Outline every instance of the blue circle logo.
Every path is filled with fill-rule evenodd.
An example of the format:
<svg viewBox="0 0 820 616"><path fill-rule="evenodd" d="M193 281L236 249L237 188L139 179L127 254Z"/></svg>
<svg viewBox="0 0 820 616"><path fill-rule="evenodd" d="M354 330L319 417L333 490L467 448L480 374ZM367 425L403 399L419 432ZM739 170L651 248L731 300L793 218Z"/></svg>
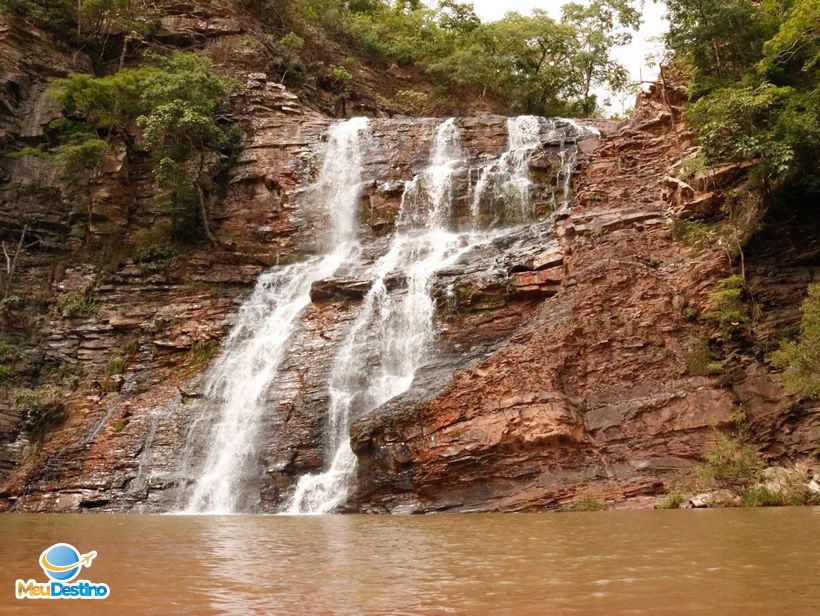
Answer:
<svg viewBox="0 0 820 616"><path fill-rule="evenodd" d="M59 543L53 545L42 552L39 562L40 566L49 578L56 581L64 582L73 580L79 573L82 567L90 565L90 555L81 555L79 551L72 545L64 543Z"/></svg>

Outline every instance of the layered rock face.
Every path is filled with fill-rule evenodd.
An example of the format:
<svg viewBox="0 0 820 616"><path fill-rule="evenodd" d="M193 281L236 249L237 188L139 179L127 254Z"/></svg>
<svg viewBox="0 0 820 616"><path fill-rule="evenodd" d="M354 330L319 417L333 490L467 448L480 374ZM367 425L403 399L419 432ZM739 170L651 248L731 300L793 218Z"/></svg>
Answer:
<svg viewBox="0 0 820 616"><path fill-rule="evenodd" d="M219 406L203 394L207 356L227 331L234 297L269 264L277 270L328 250L325 226L335 204L317 202L306 189L315 180L327 148L322 139L332 121L303 108L297 99L261 74L249 74L234 103L246 129L246 147L231 175L218 217L218 231L231 234L230 252L198 252L164 272L153 272L142 263L127 261L110 274L89 265L66 269L55 283L67 294L94 286L94 315L49 315L51 331L41 342L41 349L69 364L80 365L96 378L67 399L68 422L43 444L36 457L10 475L6 484L7 504L17 510L71 510L84 509L165 511L183 507L209 445L206 429L218 419ZM311 300L289 345L289 352L268 392L267 410L259 426L258 468L248 476L243 510L274 510L283 506L299 476L323 469L331 452L327 443L328 375L335 355L360 310L371 281L364 275L390 244L408 180L428 166L432 141L442 119L372 119L363 148L362 179L355 211L356 235L363 249L361 260L312 285ZM542 121L536 149L526 158L527 174L533 176L529 217L544 221L506 234L476 249L469 258L439 273L433 289L446 330L441 344L471 358L488 342L509 335L520 319L560 287L559 260L549 213L570 197L573 160L587 156L599 142L593 134L565 121ZM475 188L481 171L508 149L508 118L487 116L458 120L462 161L449 189L455 197L450 213L452 228L491 227L516 223L503 201L487 190L479 216L473 213ZM8 425L9 452L31 452L16 418ZM127 345L128 364L123 374L103 376L110 363ZM402 293L402 279L387 284ZM42 273L30 268L31 285ZM466 336L455 335L456 329L473 332ZM20 463L10 456L9 470Z"/></svg>
<svg viewBox="0 0 820 616"><path fill-rule="evenodd" d="M360 461L355 506L366 512L503 511L564 507L581 498L651 505L678 471L693 466L711 443L714 428L728 427L742 411L760 445L777 456L788 450L790 457L810 454L818 438L818 407L787 395L778 375L769 373L760 356L743 358L730 388L711 377L690 376L692 352L709 335L703 325L693 324L692 318L709 310L709 291L729 272L724 254L673 240L671 232L675 217L704 218L710 215L699 210L706 201L716 202L743 170L737 168L701 180L702 188L683 195L669 177L679 165L689 135L678 134L677 115L654 90L640 99L634 120L608 138L589 163L571 212L556 217L557 246L546 254L558 268L545 270L545 279L561 281L557 293L515 322L515 331L465 364L461 354L453 377L431 365L422 370L412 391L359 419L352 428L353 447ZM752 269L766 296L762 329L770 333L773 322L798 320L782 293L801 294L805 283L818 275L816 256L782 269L770 262ZM509 313L509 292L498 305L482 311L485 320ZM809 239L784 254L816 254L816 240ZM448 341L472 335L460 322L445 330ZM541 273L527 273L524 280L540 278Z"/></svg>
<svg viewBox="0 0 820 616"><path fill-rule="evenodd" d="M666 489L677 470L695 465L712 438L712 427L726 427L741 406L762 449L774 458L812 453L820 436L820 411L788 395L761 356L744 357L731 388L687 369L691 353L709 333L706 324L691 317L709 310L709 293L729 271L722 249L682 244L671 236L674 219L711 216L739 170L689 186L671 180L689 143L675 108L655 92L641 98L635 118L625 126L600 125L603 135L555 139L545 125L525 172L533 184L531 221L472 249L434 277L436 343L407 392L364 414L355 413L349 435L359 466L343 510L370 512L512 510L561 508L584 496L646 505ZM7 511L168 511L184 507L208 446L208 430L220 410L204 393L208 367L258 276L326 251L327 204L314 203L305 189L316 180L325 150L324 136L333 122L254 67L224 67L240 85L226 113L242 130L245 148L227 177L214 178L215 228L225 247L180 254L158 267L120 249L140 233L165 221L145 159L112 150L102 174L76 185L65 184L42 160L3 158L0 233L11 243L25 226L35 246L25 253L16 281L24 307L3 316L4 337L19 345L18 373L55 383L67 418L40 443L26 433L12 386L0 389L0 497ZM242 510L275 511L283 509L301 476L328 468L328 374L373 282L365 273L388 250L408 181L429 164L431 143L442 119L395 118L372 120L364 153L356 232L363 246L361 262L315 282L259 421L253 467L243 484ZM39 144L46 124L58 114L45 95L46 80L89 65L90 59L63 50L43 32L26 39L19 29L3 26L0 43L10 63L2 76L2 145ZM772 345L799 320L797 306L807 283L817 277L817 242L783 232L785 250L749 250L749 273L764 291L761 330ZM488 199L477 216L471 209L479 171L508 148L507 119L488 115L458 119L465 158L453 180L452 226L459 230L517 225L502 199ZM169 45L202 44L208 54L249 32L248 25L220 12L203 17L179 8L163 17L158 37ZM574 179L563 172L568 145L578 157ZM407 281L386 277L390 293L403 294ZM570 186L569 209L560 207Z"/></svg>

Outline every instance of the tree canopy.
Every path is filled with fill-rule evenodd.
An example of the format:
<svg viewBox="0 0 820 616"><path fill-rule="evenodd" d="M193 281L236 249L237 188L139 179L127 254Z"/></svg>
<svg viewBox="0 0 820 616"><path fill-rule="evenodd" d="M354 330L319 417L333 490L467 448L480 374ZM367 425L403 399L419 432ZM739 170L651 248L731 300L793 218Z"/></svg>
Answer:
<svg viewBox="0 0 820 616"><path fill-rule="evenodd" d="M561 19L555 20L546 11L538 10L527 16L512 11L497 22L481 23L470 1L441 0L435 8L419 1L385 0L272 0L266 4L274 20L306 41L318 29L335 38L343 37L370 55L401 64L411 64L421 68L432 83L441 88L470 88L498 103L509 113L535 113L549 115L591 115L599 109L594 93L596 88L621 89L627 84L627 70L611 58L613 46L629 42L632 30L639 25L640 17L631 0L593 0L586 5L571 3L566 5Z"/></svg>
<svg viewBox="0 0 820 616"><path fill-rule="evenodd" d="M36 149L29 148L20 153L49 155L71 175L83 170L94 171L111 143L117 141L135 150L134 134L142 138L141 147L146 149L154 162L154 174L159 185L168 190L173 210L181 217L197 211L204 234L210 241L217 242L209 227L207 196L203 187L204 169L209 154L232 150L236 142L235 135L216 121L216 109L230 91L231 84L213 73L210 60L191 53L180 52L169 56L149 55L149 64L135 68L127 68L110 75L99 77L77 73L54 82L51 95L61 103L65 115L48 126L50 142Z"/></svg>
<svg viewBox="0 0 820 616"><path fill-rule="evenodd" d="M690 95L693 101L688 116L697 130L705 161L709 164L725 161L755 161L758 177L772 190L784 189L803 200L820 192L817 152L820 148L820 88L818 81L820 26L820 0L667 0L671 27L666 43L691 74Z"/></svg>

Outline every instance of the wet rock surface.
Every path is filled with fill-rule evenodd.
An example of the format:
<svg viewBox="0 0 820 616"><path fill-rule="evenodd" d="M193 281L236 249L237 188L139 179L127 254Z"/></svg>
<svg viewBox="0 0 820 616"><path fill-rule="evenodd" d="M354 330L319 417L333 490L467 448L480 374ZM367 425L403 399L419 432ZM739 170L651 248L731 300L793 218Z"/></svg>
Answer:
<svg viewBox="0 0 820 616"><path fill-rule="evenodd" d="M358 481L347 510L394 513L560 508L591 491L610 502L634 500L663 491L675 471L693 466L710 441L712 426L726 427L739 399L761 446L773 457L811 453L820 438L820 408L787 395L780 379L760 359L749 359L735 389L722 388L714 378L687 375L686 352L704 336L703 325L687 320L687 307L705 311L713 285L726 274L725 256L718 250L702 251L676 243L669 233L672 218L700 219L715 214L725 187L743 170L724 168L684 186L667 178L678 161L669 132L673 118L656 96L646 95L631 123L577 140L579 162L570 209L549 215L562 199L561 145L549 132L567 121L542 124L542 145L530 163L537 222L491 237L435 276L439 350L417 374L412 389L355 421L350 437L359 461ZM125 250L137 233L167 222L145 160L130 159L114 148L101 175L81 186L69 186L42 161L4 157L0 163L0 236L12 243L25 225L34 247L26 252L17 281L23 308L1 316L5 337L19 344L14 370L28 380L54 369L67 418L41 441L25 431L14 384L0 388L0 501L7 511L168 511L182 505L202 451L185 451L185 444L211 423L218 408L203 395L204 373L259 273L324 251L323 212L305 189L316 176L330 120L256 68L232 75L240 85L225 112L243 133L244 150L219 186L214 225L224 247L199 249L152 264ZM369 284L356 267L318 283L267 404L259 439L263 443L247 509L275 512L288 500L297 477L326 466L327 376L334 357L358 311ZM396 222L406 181L425 167L437 120L397 117L372 120L358 215L366 265L383 254ZM46 80L90 65L81 52L72 58L45 34L0 24L0 146L37 144L57 112L45 94ZM750 250L749 269L767 307L760 334L774 342L799 320L798 305L806 283L818 279L816 239L790 238L784 230L783 251ZM207 50L247 28L226 13L195 14L183 3L162 18L158 36L169 45L203 44ZM477 171L506 149L506 118L489 115L460 119L465 162L456 179L459 194L477 180ZM463 198L454 204L454 226L469 229L471 203ZM481 215L482 229L503 221L504 211L489 206ZM407 281L388 277L390 290L400 294Z"/></svg>
<svg viewBox="0 0 820 616"><path fill-rule="evenodd" d="M25 325L42 331L33 339L43 362L58 364L78 375L65 400L68 419L41 444L24 432L11 387L6 394L2 428L4 485L2 493L7 508L22 511L132 510L165 511L182 505L205 446L185 452L187 442L199 442L220 409L203 394L204 372L229 328L238 305L257 276L269 267L300 260L327 248L322 222L328 214L306 189L315 178L324 151L323 134L333 121L302 106L298 99L261 73L250 73L230 104L247 144L231 172L215 217L215 231L229 240L218 250L202 250L156 263L113 253L111 263L54 266L59 255L30 254L20 281L45 311ZM313 285L311 302L267 402L269 409L260 432L263 446L247 509L270 510L283 506L298 475L320 469L326 463L327 377L334 357L371 283L362 274L387 248L388 235L394 231L406 181L428 165L431 142L440 119L375 119L370 123L363 175L365 182L358 214L363 245L362 264ZM472 350L475 345L509 335L521 315L534 311L537 302L560 286L562 258L549 221L491 238L473 254L440 274L433 290L440 306L444 348ZM146 202L153 189L143 167L123 158L98 180L108 196L91 204L98 224L90 229L95 242L141 224L147 212L129 220L134 210L119 197L127 183L135 199ZM465 193L483 166L506 149L508 119L498 116L459 119L465 153L456 191ZM553 206L561 171L560 143L550 135L560 121L543 124L542 145L531 166L538 172L536 203L543 211ZM454 205L454 225L467 226L471 204L464 200ZM32 179L26 168L11 162L12 182ZM400 294L407 281L388 275L385 286ZM67 226L60 237L71 237Z"/></svg>
<svg viewBox="0 0 820 616"><path fill-rule="evenodd" d="M715 179L695 189L670 182L666 172L677 156L668 133L671 117L660 104L645 95L632 122L608 137L589 163L572 211L556 217L557 247L528 262L530 266L514 276L489 312L506 313L519 288L546 298L533 310L519 311L511 331L491 345L425 369L418 376L413 390L356 421L352 428L352 444L360 462L354 506L364 512L503 511L562 508L589 494L606 502L635 501L664 490L677 471L693 467L713 440L713 430L728 427L739 399L746 406L755 436L779 454L806 455L817 432L817 411L787 395L777 375L749 359L747 375L728 389L712 378L687 376L687 352L706 334L685 315L708 308L708 291L727 273L718 253L702 253L673 240L669 233L673 218L707 216L700 206L714 199L715 191L727 185ZM455 348L464 349L460 336L470 336L466 321L443 335ZM799 275L811 280L812 268L802 267ZM737 175L737 169L727 169L724 183ZM781 286L799 294L804 285Z"/></svg>

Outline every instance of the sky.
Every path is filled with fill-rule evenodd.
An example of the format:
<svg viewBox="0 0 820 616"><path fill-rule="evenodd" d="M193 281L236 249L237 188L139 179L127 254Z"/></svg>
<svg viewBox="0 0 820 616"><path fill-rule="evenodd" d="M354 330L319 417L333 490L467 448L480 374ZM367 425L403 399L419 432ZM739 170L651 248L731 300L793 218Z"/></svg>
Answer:
<svg viewBox="0 0 820 616"><path fill-rule="evenodd" d="M628 68L635 82L655 78L658 72L656 67L650 67L644 58L649 54L657 52L660 48L659 43L654 43L650 40L666 32L667 25L663 17L665 10L664 3L645 0L642 12L643 24L639 32L633 35L633 41L630 45L616 49L614 53L615 57ZM567 0L474 0L473 4L478 15L485 21L492 21L502 18L506 12L513 11L528 15L533 9L541 9L546 11L556 19L560 18L561 7ZM615 95L607 107L610 112L622 112L626 108L631 108L634 101L634 95ZM603 102L606 92L599 92L599 102ZM574 0L584 4L585 0Z"/></svg>

